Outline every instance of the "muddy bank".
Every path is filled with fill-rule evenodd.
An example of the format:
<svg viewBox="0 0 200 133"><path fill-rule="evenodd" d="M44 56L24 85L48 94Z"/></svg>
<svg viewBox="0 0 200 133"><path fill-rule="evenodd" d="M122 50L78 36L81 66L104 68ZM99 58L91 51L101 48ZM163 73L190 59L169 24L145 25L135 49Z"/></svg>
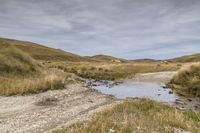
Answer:
<svg viewBox="0 0 200 133"><path fill-rule="evenodd" d="M94 90L84 86L81 84L75 84L73 85L69 85L64 88L66 89L60 90L50 91L39 94L30 95L24 96L0 97L0 129L1 133L5 133L9 132L16 133L28 132L35 133L46 132L64 124L65 125L71 124L78 121L85 119L91 114L96 112L95 110L101 107L103 107L112 103L116 100L111 97L100 93Z"/></svg>

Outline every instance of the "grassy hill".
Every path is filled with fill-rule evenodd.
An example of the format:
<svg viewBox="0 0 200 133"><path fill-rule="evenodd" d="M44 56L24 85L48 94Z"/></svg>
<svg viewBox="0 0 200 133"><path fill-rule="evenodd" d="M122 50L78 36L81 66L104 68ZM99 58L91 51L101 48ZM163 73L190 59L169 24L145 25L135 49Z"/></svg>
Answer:
<svg viewBox="0 0 200 133"><path fill-rule="evenodd" d="M26 53L20 50L9 44L4 42L0 42L0 72L1 74L16 73L14 74L18 73L23 74L32 72L36 72L39 68L40 66L38 62L36 61L30 56Z"/></svg>
<svg viewBox="0 0 200 133"><path fill-rule="evenodd" d="M193 54L195 55L190 55L179 57L173 59L169 59L169 61L178 62L183 62L181 63L190 62L199 62L200 60L200 54Z"/></svg>
<svg viewBox="0 0 200 133"><path fill-rule="evenodd" d="M93 60L95 60L101 62L125 62L128 60L117 58L112 56L104 55L94 55L96 56L87 57Z"/></svg>
<svg viewBox="0 0 200 133"><path fill-rule="evenodd" d="M47 47L34 43L23 41L14 40L8 39L0 38L0 44L5 43L6 43L10 45L14 46L24 52L29 54L32 57L37 60L54 61L81 61L86 60L85 58L78 55L67 52L57 49Z"/></svg>
<svg viewBox="0 0 200 133"><path fill-rule="evenodd" d="M141 62L150 63L155 62L159 62L161 60L148 59L137 59L135 60L130 60L133 62Z"/></svg>
<svg viewBox="0 0 200 133"><path fill-rule="evenodd" d="M39 61L36 60L27 53L17 47L18 46L23 46L23 44L15 45L13 43L9 43L9 41L2 41L1 39L0 44L0 95L8 96L11 95L21 94L32 93L36 93L52 89L62 89L67 81L68 76L67 75L67 74L62 71L55 69L48 69L44 67L46 66L41 65ZM25 46L27 45L26 43Z"/></svg>

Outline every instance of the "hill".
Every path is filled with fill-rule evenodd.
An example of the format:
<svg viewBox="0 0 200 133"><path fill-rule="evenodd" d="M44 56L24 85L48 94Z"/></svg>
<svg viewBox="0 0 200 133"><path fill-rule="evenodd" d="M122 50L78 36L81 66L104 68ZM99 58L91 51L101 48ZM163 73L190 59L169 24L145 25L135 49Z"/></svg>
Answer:
<svg viewBox="0 0 200 133"><path fill-rule="evenodd" d="M193 55L189 55L175 58L171 59L169 59L169 61L176 62L183 62L181 63L190 62L199 62L200 60L200 54L195 54Z"/></svg>
<svg viewBox="0 0 200 133"><path fill-rule="evenodd" d="M56 49L43 46L42 45L30 42L14 40L8 39L0 38L0 44L5 43L9 44L10 45L14 46L24 52L28 54L32 57L37 60L54 61L81 61L86 60L85 58L78 55L63 51L59 49Z"/></svg>
<svg viewBox="0 0 200 133"><path fill-rule="evenodd" d="M34 72L38 70L40 65L38 65L40 64L36 61L30 56L26 53L20 50L14 46L4 42L0 42L0 72L1 74L14 73L18 73L23 74L31 72Z"/></svg>
<svg viewBox="0 0 200 133"><path fill-rule="evenodd" d="M117 63L121 62L125 62L128 60L117 58L112 56L104 55L94 55L96 56L87 57L93 60L95 60L101 62L105 61L106 62L119 62Z"/></svg>
<svg viewBox="0 0 200 133"><path fill-rule="evenodd" d="M130 60L133 62L141 62L148 63L159 62L161 60L148 59L138 59L134 60Z"/></svg>
<svg viewBox="0 0 200 133"><path fill-rule="evenodd" d="M30 55L11 44L6 42L0 42L0 96L6 96L20 94L32 93L36 93L46 91L52 89L61 89L64 87L65 83L66 76L67 74L62 71L55 69L49 69L40 64L40 62L32 58Z"/></svg>

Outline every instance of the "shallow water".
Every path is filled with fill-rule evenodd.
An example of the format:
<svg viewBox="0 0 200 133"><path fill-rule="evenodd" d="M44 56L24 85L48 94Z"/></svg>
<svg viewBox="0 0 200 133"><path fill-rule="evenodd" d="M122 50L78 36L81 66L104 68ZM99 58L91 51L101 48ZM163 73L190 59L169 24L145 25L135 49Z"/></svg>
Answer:
<svg viewBox="0 0 200 133"><path fill-rule="evenodd" d="M171 103L175 102L178 97L175 93L172 94L168 93L172 90L169 88L163 88L164 84L159 83L147 82L129 81L127 81L123 83L118 85L112 86L111 88L107 86L102 84L98 86L92 87L101 92L105 94L113 95L117 98L122 99L124 99L128 97L139 98L148 98L159 101L164 102Z"/></svg>

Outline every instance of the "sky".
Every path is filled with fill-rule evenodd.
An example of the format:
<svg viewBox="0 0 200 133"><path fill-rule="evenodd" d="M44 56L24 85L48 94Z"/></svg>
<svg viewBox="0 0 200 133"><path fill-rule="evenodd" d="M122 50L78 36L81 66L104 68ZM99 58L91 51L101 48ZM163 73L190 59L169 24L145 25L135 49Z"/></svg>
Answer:
<svg viewBox="0 0 200 133"><path fill-rule="evenodd" d="M172 58L179 56L200 53L200 0L0 0L0 37L29 41L39 43L50 47L57 48L70 52L85 56L91 55L104 54L129 59L149 58L160 59Z"/></svg>

